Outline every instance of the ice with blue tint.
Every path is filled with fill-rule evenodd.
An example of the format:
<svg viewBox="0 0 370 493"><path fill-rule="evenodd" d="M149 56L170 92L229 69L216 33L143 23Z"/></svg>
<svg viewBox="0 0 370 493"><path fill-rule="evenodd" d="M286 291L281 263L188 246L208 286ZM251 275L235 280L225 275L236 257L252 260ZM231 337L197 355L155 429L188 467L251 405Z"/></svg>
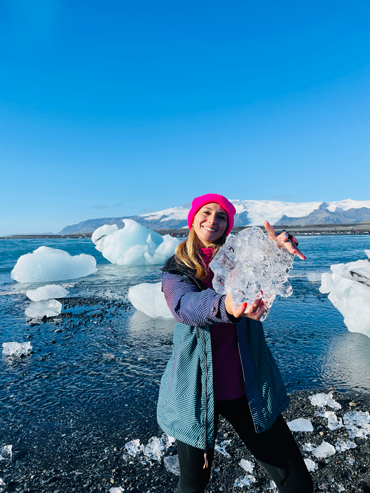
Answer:
<svg viewBox="0 0 370 493"><path fill-rule="evenodd" d="M95 257L89 255L83 254L72 256L67 252L59 249L43 246L41 246L33 252L21 256L17 261L15 266L11 272L11 276L15 281L25 283L37 283L59 281L81 278L97 272Z"/></svg>
<svg viewBox="0 0 370 493"><path fill-rule="evenodd" d="M210 268L214 273L213 284L214 290L220 294L231 293L236 307L247 301L249 306L259 297L262 289L263 299L267 309L263 318L264 320L277 295L285 297L291 296L293 291L288 279L289 272L292 267L294 256L285 249L279 249L276 243L268 238L266 234L258 227L244 229L236 235L228 238L226 242L218 252L210 264Z"/></svg>
<svg viewBox="0 0 370 493"><path fill-rule="evenodd" d="M3 354L4 356L13 357L19 357L24 356L29 354L29 353L32 349L32 347L30 342L21 343L15 342L7 342L9 343L4 343L2 344L3 348Z"/></svg>
<svg viewBox="0 0 370 493"><path fill-rule="evenodd" d="M53 299L51 300L47 300L35 302L30 303L28 307L26 308L25 313L26 317L30 319L36 319L40 320L46 317L48 318L57 316L61 313L62 305L59 301Z"/></svg>
<svg viewBox="0 0 370 493"><path fill-rule="evenodd" d="M288 426L291 431L298 432L313 432L313 426L310 420L303 418L298 418L294 420L287 423Z"/></svg>
<svg viewBox="0 0 370 493"><path fill-rule="evenodd" d="M322 281L320 289L320 293L328 293L328 298L339 312L343 315L345 324L349 331L361 333L370 337L370 259L346 263L336 264L331 266L332 273L326 273L322 274ZM366 250L365 252L368 256L370 252Z"/></svg>
<svg viewBox="0 0 370 493"><path fill-rule="evenodd" d="M43 286L34 290L28 290L25 295L32 301L37 302L50 299L57 298L63 298L69 294L69 291L62 286L53 284L54 285L49 285Z"/></svg>
<svg viewBox="0 0 370 493"><path fill-rule="evenodd" d="M168 306L163 293L161 290L161 282L156 283L143 283L129 288L128 297L133 306L138 310L144 313L151 318L163 317L164 318L174 318Z"/></svg>
<svg viewBox="0 0 370 493"><path fill-rule="evenodd" d="M169 257L173 255L177 246L182 240L168 235L162 236L154 231L148 229L131 219L123 219L125 227L121 229L106 225L96 230L93 235L92 238L97 250L101 252L103 256L113 264L122 265L163 265Z"/></svg>

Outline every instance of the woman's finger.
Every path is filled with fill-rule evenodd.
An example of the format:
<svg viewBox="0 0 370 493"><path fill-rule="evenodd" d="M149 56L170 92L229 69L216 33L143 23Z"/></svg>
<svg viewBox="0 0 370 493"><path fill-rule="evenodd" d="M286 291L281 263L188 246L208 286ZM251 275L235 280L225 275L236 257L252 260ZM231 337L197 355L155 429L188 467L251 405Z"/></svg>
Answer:
<svg viewBox="0 0 370 493"><path fill-rule="evenodd" d="M276 239L276 237L274 229L270 224L268 221L264 221L264 226L268 234L269 239L274 240Z"/></svg>

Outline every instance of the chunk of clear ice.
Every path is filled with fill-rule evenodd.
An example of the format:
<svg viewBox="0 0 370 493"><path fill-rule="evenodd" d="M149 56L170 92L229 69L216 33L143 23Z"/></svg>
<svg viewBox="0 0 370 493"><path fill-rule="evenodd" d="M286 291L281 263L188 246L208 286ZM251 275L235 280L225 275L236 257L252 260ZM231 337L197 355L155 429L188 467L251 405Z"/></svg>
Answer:
<svg viewBox="0 0 370 493"><path fill-rule="evenodd" d="M12 445L5 445L7 446L0 447L0 460L5 460L9 461L12 460Z"/></svg>
<svg viewBox="0 0 370 493"><path fill-rule="evenodd" d="M175 456L168 456L163 459L166 470L178 476L180 475L180 468L178 455L173 455Z"/></svg>
<svg viewBox="0 0 370 493"><path fill-rule="evenodd" d="M3 355L6 356L10 356L19 357L24 355L28 355L29 351L31 351L32 347L30 342L21 343L15 342L7 342L9 343L4 343L2 344L3 348ZM1 455L1 450L0 453Z"/></svg>
<svg viewBox="0 0 370 493"><path fill-rule="evenodd" d="M210 267L214 274L213 285L216 292L220 294L226 294L231 293L236 307L247 301L248 306L261 297L260 293L262 289L266 310L262 320L267 317L268 311L277 295L285 297L291 296L293 291L288 279L289 272L292 267L294 256L285 249L279 249L275 242L269 239L267 234L263 232L261 228L254 227L244 229L235 236L229 237L212 261Z"/></svg>

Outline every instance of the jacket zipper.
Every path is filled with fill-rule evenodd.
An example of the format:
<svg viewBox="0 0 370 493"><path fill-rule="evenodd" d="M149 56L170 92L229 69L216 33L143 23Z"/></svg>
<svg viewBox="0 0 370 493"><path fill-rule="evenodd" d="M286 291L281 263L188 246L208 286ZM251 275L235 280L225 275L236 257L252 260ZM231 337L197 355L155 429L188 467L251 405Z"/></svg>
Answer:
<svg viewBox="0 0 370 493"><path fill-rule="evenodd" d="M205 362L205 399L204 430L204 464L203 469L208 468L207 446L207 411L208 407L207 386L208 375L207 358L205 339L204 330L202 330L203 347Z"/></svg>

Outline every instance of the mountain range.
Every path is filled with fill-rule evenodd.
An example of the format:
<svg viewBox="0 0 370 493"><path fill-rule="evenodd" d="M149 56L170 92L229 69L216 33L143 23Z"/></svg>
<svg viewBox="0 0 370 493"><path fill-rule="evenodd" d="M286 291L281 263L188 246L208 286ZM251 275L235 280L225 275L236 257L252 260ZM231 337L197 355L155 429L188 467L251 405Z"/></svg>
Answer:
<svg viewBox="0 0 370 493"><path fill-rule="evenodd" d="M262 200L231 200L236 209L235 226L262 225L265 220L269 221L271 225L299 225L355 223L366 221L370 221L370 201L357 201L350 199L333 202L314 202L298 203ZM90 232L105 224L117 224L119 228L123 227L122 219L132 219L144 226L153 230L178 229L187 227L187 216L190 209L182 206L142 215L91 219L65 227L59 234L85 233Z"/></svg>

